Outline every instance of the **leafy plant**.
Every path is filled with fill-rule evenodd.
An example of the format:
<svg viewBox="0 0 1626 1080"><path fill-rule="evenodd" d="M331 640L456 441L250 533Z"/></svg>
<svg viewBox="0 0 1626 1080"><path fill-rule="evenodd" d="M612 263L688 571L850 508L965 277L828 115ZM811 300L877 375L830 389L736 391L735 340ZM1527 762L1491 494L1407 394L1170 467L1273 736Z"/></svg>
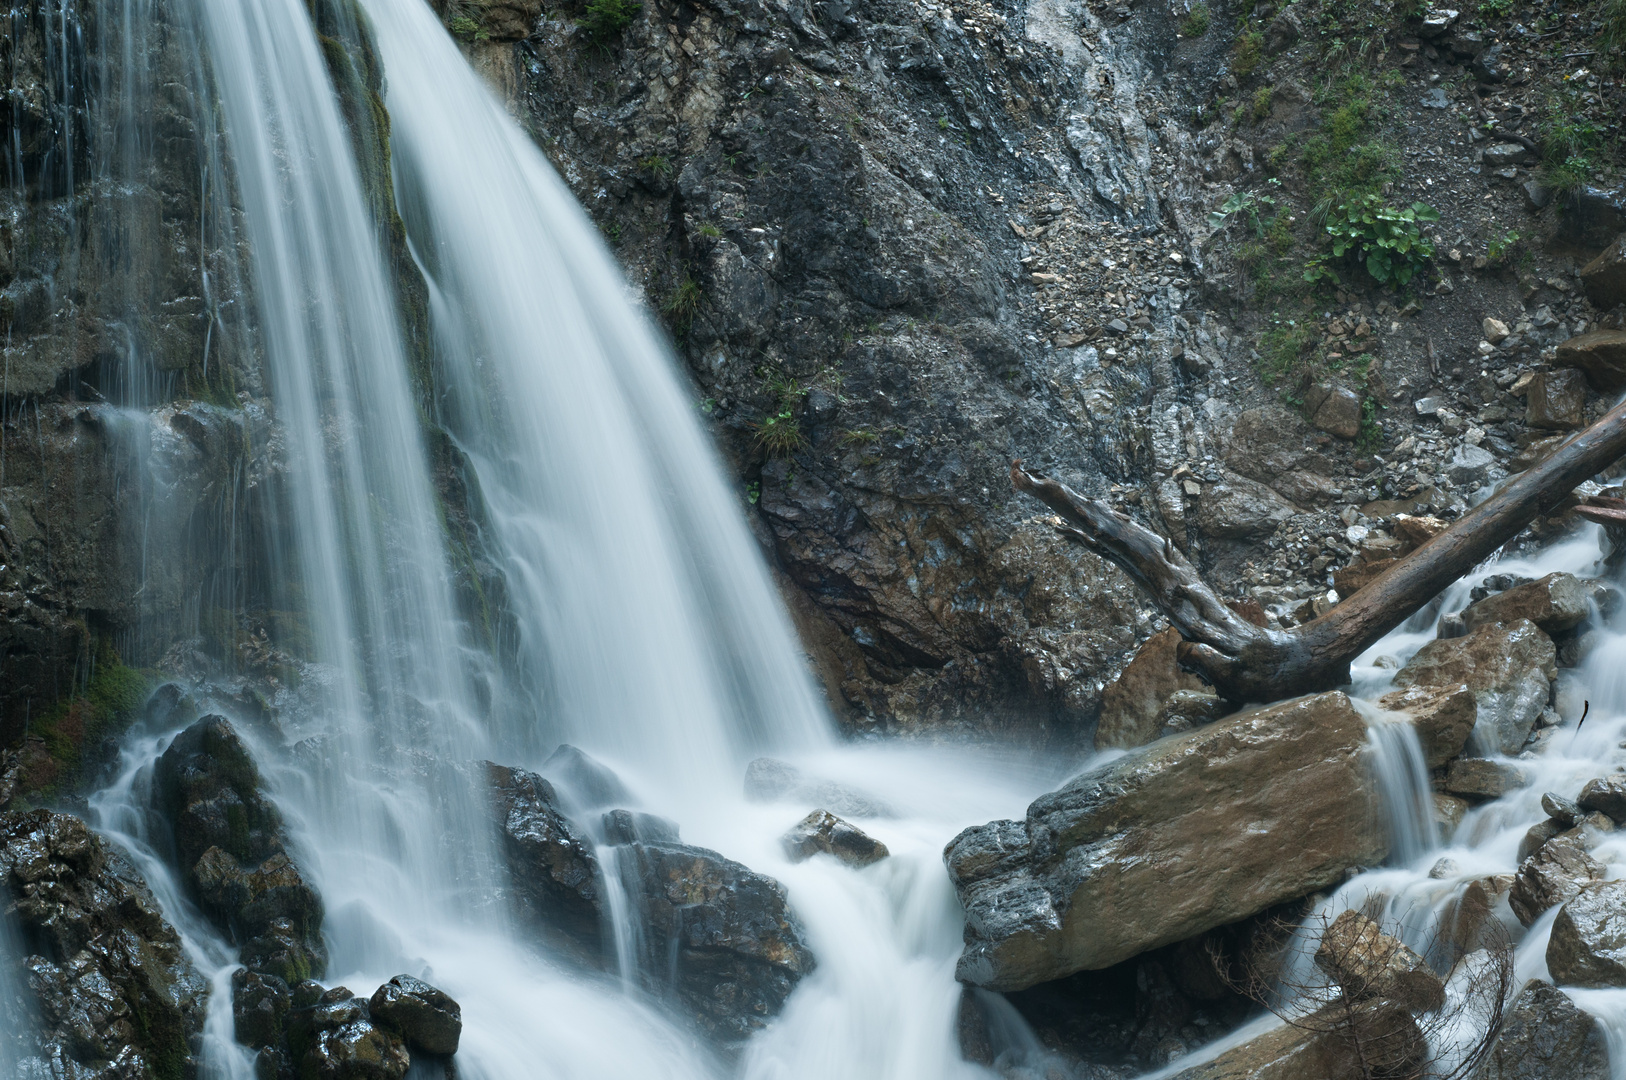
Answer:
<svg viewBox="0 0 1626 1080"><path fill-rule="evenodd" d="M603 44L620 36L625 29L630 26L642 5L637 0L587 0L579 24L596 42Z"/></svg>
<svg viewBox="0 0 1626 1080"><path fill-rule="evenodd" d="M1497 264L1503 264L1509 253L1515 250L1522 237L1517 231L1508 231L1501 236L1493 239L1487 244L1487 258L1490 263Z"/></svg>
<svg viewBox="0 0 1626 1080"><path fill-rule="evenodd" d="M1386 206L1377 194L1367 194L1337 205L1327 216L1325 229L1332 241L1331 257L1335 259L1351 258L1362 264L1373 279L1383 285L1406 285L1434 254L1434 247L1421 233L1420 224L1439 220L1438 211L1420 202L1403 209ZM1326 265L1325 258L1318 258L1305 270L1305 279L1312 282L1337 277Z"/></svg>
<svg viewBox="0 0 1626 1080"><path fill-rule="evenodd" d="M1267 85L1256 91L1252 100L1252 117L1257 122L1268 118L1271 112L1273 100L1273 88Z"/></svg>
<svg viewBox="0 0 1626 1080"><path fill-rule="evenodd" d="M1273 207L1277 204L1274 197L1249 191L1235 192L1226 199L1219 209L1211 213L1208 220L1210 227L1217 231L1225 227L1231 220L1242 220L1244 216L1251 224L1255 234L1261 238L1265 237L1265 225L1261 220L1259 210L1260 206Z"/></svg>
<svg viewBox="0 0 1626 1080"><path fill-rule="evenodd" d="M1487 18L1496 18L1504 16L1510 13L1513 6L1512 0L1482 0L1478 9L1480 14Z"/></svg>
<svg viewBox="0 0 1626 1080"><path fill-rule="evenodd" d="M1196 38L1204 36L1210 27L1211 17L1207 5L1203 3L1197 3L1190 11L1180 25L1179 30L1180 34L1188 38Z"/></svg>

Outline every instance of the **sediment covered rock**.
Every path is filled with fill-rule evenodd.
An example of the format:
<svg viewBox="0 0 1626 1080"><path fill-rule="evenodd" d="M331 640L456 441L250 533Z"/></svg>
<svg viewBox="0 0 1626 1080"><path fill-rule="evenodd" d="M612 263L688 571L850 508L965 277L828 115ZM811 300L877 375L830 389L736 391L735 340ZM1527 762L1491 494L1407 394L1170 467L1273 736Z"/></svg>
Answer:
<svg viewBox="0 0 1626 1080"><path fill-rule="evenodd" d="M1466 636L1429 642L1396 674L1395 685L1400 688L1467 685L1476 697L1477 707L1476 738L1484 749L1510 755L1519 753L1549 698L1551 680L1557 677L1556 651L1550 638L1531 621L1522 618L1508 624L1482 624Z"/></svg>
<svg viewBox="0 0 1626 1080"><path fill-rule="evenodd" d="M945 859L967 915L966 948L956 971L961 981L997 990L1015 990L1082 970L1103 968L1144 951L1236 921L1338 881L1349 866L1378 863L1388 848L1366 756L1367 727L1344 694L1333 691L1246 712L1135 751L1033 802L1024 821L1001 821L965 830L946 847Z"/></svg>
<svg viewBox="0 0 1626 1080"><path fill-rule="evenodd" d="M1480 1070L1474 1075L1476 1080L1606 1080L1610 1075L1607 1045L1603 1031L1594 1017L1576 1007L1564 993L1544 981L1533 980L1523 988L1505 1015L1503 1027Z"/></svg>
<svg viewBox="0 0 1626 1080"><path fill-rule="evenodd" d="M502 850L509 870L515 899L524 916L550 933L556 932L596 953L601 948L603 918L601 872L591 839L560 811L558 795L549 781L537 774L487 762L484 766L491 787Z"/></svg>
<svg viewBox="0 0 1626 1080"><path fill-rule="evenodd" d="M1626 881L1587 883L1577 888L1564 904L1553 925L1546 954L1549 970L1558 984L1588 987L1626 987Z"/></svg>

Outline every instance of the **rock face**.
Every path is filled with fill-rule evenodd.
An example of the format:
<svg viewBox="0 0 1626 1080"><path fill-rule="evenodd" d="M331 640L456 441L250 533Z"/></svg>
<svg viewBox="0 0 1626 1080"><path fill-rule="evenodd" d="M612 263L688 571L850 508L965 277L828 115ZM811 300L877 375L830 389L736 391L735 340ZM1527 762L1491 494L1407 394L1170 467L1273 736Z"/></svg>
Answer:
<svg viewBox="0 0 1626 1080"><path fill-rule="evenodd" d="M1403 689L1416 686L1439 687L1466 685L1474 694L1478 705L1475 738L1485 750L1511 755L1520 751L1549 697L1551 681L1556 677L1556 650L1550 638L1531 622L1521 618L1508 624L1483 624L1464 637L1432 641L1423 647L1395 676L1395 685Z"/></svg>
<svg viewBox="0 0 1626 1080"><path fill-rule="evenodd" d="M1545 981L1534 980L1523 988L1505 1015L1503 1029L1474 1079L1480 1080L1610 1080L1607 1040L1595 1018L1576 1007L1564 993Z"/></svg>
<svg viewBox="0 0 1626 1080"><path fill-rule="evenodd" d="M492 792L494 811L516 901L521 913L546 933L558 933L597 956L601 949L603 928L602 873L590 839L560 811L557 793L549 781L534 773L486 762L483 766Z"/></svg>
<svg viewBox="0 0 1626 1080"><path fill-rule="evenodd" d="M156 902L135 869L77 818L44 810L0 814L0 898L5 899L6 917L18 920L27 954L21 962L42 1023L33 1049L36 1061L20 1063L26 1068L37 1065L39 1076L180 1077L196 1071L209 986L189 962L177 934L161 915Z"/></svg>
<svg viewBox="0 0 1626 1080"><path fill-rule="evenodd" d="M370 1015L369 1003L342 986L324 991L314 1004L294 1008L287 1017L288 1041L299 1080L401 1080L412 1062L401 1035L379 1023Z"/></svg>
<svg viewBox="0 0 1626 1080"><path fill-rule="evenodd" d="M1396 938L1384 932L1376 921L1355 910L1346 910L1326 928L1314 956L1316 965L1327 973L1351 1001L1379 999L1413 1012L1436 1010L1444 1004L1445 984L1423 958Z"/></svg>
<svg viewBox="0 0 1626 1080"><path fill-rule="evenodd" d="M1573 891L1554 922L1546 955L1551 976L1560 984L1587 987L1626 987L1626 880L1588 884Z"/></svg>
<svg viewBox="0 0 1626 1080"><path fill-rule="evenodd" d="M411 1049L432 1055L451 1055L456 1053L462 1029L461 1009L456 1001L439 989L408 975L397 975L377 989L368 1003L372 1019L398 1031Z"/></svg>
<svg viewBox="0 0 1626 1080"><path fill-rule="evenodd" d="M1402 1010L1375 1001L1347 1007L1337 1002L1302 1020L1300 1026L1284 1025L1199 1065L1174 1074L1171 1080L1366 1080L1374 1076L1408 1076L1425 1058L1427 1045L1415 1021ZM1353 1047L1357 1041L1370 1053L1373 1048L1381 1048L1377 1056L1364 1065Z"/></svg>
<svg viewBox="0 0 1626 1080"><path fill-rule="evenodd" d="M640 969L652 992L675 995L676 1002L702 1032L726 1046L740 1042L777 1015L795 985L816 967L781 884L707 849L675 844L632 844L625 847L620 867L642 927Z"/></svg>
<svg viewBox="0 0 1626 1080"><path fill-rule="evenodd" d="M1545 910L1574 898L1586 885L1604 876L1604 867L1587 853L1584 845L1576 836L1558 836L1544 844L1521 864L1509 895L1510 905L1521 923L1529 927Z"/></svg>
<svg viewBox="0 0 1626 1080"><path fill-rule="evenodd" d="M944 850L949 871L967 914L966 947L956 973L962 981L991 989L1015 990L1082 970L1104 968L1139 953L1241 919L1336 881L1350 865L1374 865L1387 851L1366 756L1367 727L1342 692L1307 697L1230 717L1138 750L1033 802L1024 821L1001 821L963 831Z"/></svg>
<svg viewBox="0 0 1626 1080"><path fill-rule="evenodd" d="M1432 770L1445 765L1461 753L1471 733L1477 718L1477 701L1465 684L1453 687L1414 687L1385 694L1377 703L1384 709L1408 714L1416 731L1424 754L1426 767Z"/></svg>
<svg viewBox="0 0 1626 1080"><path fill-rule="evenodd" d="M872 864L889 856L888 848L862 831L825 810L815 810L784 835L782 845L788 857L797 863L821 852L829 854L848 866L859 868Z"/></svg>
<svg viewBox="0 0 1626 1080"><path fill-rule="evenodd" d="M272 973L290 984L321 975L326 960L321 937L322 903L287 853L280 814L263 793L261 775L245 744L226 718L214 714L200 719L179 734L158 761L153 779L156 808L171 826L176 853L184 878L205 913L242 948L243 961L250 969Z"/></svg>
<svg viewBox="0 0 1626 1080"><path fill-rule="evenodd" d="M1526 618L1549 635L1574 628L1586 619L1589 613L1588 590L1576 577L1566 573L1552 573L1538 580L1518 585L1474 603L1461 613L1469 631L1491 623L1511 623Z"/></svg>
<svg viewBox="0 0 1626 1080"><path fill-rule="evenodd" d="M1164 710L1171 695L1180 690L1203 691L1207 686L1198 677L1179 669L1175 650L1182 639L1177 629L1170 627L1149 638L1125 668L1103 691L1100 717L1097 723L1095 745L1097 749L1130 748L1147 744L1157 738L1163 724Z"/></svg>
<svg viewBox="0 0 1626 1080"><path fill-rule="evenodd" d="M1559 364L1582 371L1591 385L1601 393L1617 393L1626 387L1626 330L1601 330L1571 338L1558 346L1557 359Z"/></svg>

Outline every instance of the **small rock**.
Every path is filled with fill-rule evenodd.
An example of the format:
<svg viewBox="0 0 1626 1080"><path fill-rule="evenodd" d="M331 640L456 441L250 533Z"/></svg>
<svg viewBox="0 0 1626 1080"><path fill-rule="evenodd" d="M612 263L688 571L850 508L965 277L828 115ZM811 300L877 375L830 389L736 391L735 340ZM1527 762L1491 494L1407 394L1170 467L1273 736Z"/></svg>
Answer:
<svg viewBox="0 0 1626 1080"><path fill-rule="evenodd" d="M1531 427L1561 430L1569 430L1581 427L1585 422L1586 377L1579 371L1568 369L1551 371L1539 371L1534 374L1527 388L1526 424Z"/></svg>
<svg viewBox="0 0 1626 1080"><path fill-rule="evenodd" d="M1445 403L1445 399L1437 396L1427 396L1414 401L1415 412L1420 416L1435 416L1439 410Z"/></svg>
<svg viewBox="0 0 1626 1080"><path fill-rule="evenodd" d="M232 976L232 1000L235 1038L238 1042L255 1050L278 1045L283 1039L285 1017L292 1003L292 995L288 984L277 976L239 968Z"/></svg>
<svg viewBox="0 0 1626 1080"><path fill-rule="evenodd" d="M1321 383L1313 386L1306 392L1305 401L1306 411L1317 428L1344 439L1353 440L1359 435L1362 417L1362 404L1360 395L1346 387L1337 384Z"/></svg>
<svg viewBox="0 0 1626 1080"><path fill-rule="evenodd" d="M1487 316L1482 321L1482 332L1486 340L1493 345L1499 345L1509 337L1510 332L1505 323L1493 317Z"/></svg>
<svg viewBox="0 0 1626 1080"><path fill-rule="evenodd" d="M1196 1066L1174 1074L1169 1080L1359 1080L1373 1076L1416 1076L1427 1057L1428 1045L1411 1014L1381 1001L1367 1001L1351 1008L1337 1001L1293 1024L1284 1024ZM1363 1061L1349 1052L1352 1040L1371 1052Z"/></svg>
<svg viewBox="0 0 1626 1080"><path fill-rule="evenodd" d="M1521 619L1510 624L1483 624L1462 638L1438 639L1425 645L1395 676L1395 685L1402 689L1413 686L1447 687L1465 683L1474 694L1477 704L1476 739L1481 747L1509 755L1519 753L1550 695L1551 681L1557 677L1556 651L1550 638L1532 623ZM1498 797L1506 788L1492 792L1459 791L1448 786L1453 791ZM1453 767L1490 768L1490 763L1470 766L1460 759Z"/></svg>
<svg viewBox="0 0 1626 1080"><path fill-rule="evenodd" d="M456 1053L462 1028L461 1009L456 1001L439 989L405 974L394 977L374 991L369 1003L371 1017L400 1033L409 1047L427 1054L448 1056Z"/></svg>
<svg viewBox="0 0 1626 1080"><path fill-rule="evenodd" d="M1395 1004L1410 1011L1434 1011L1444 1003L1444 983L1423 958L1399 940L1383 932L1377 922L1358 911L1346 910L1326 928L1314 957L1316 965L1329 975L1349 998L1356 1001L1378 999Z"/></svg>
<svg viewBox="0 0 1626 1080"><path fill-rule="evenodd" d="M1497 464L1493 454L1481 447L1468 444L1463 444L1457 448L1446 468L1447 477L1455 484L1461 486L1474 486L1484 482L1487 478L1491 469Z"/></svg>
<svg viewBox="0 0 1626 1080"><path fill-rule="evenodd" d="M486 762L482 764L490 787L493 811L503 855L513 884L513 899L525 918L549 934L558 933L597 956L601 946L603 911L601 872L591 839L560 811L558 795L550 782L538 774Z"/></svg>
<svg viewBox="0 0 1626 1080"><path fill-rule="evenodd" d="M1440 9L1426 12L1418 29L1419 36L1425 39L1435 39L1443 36L1456 22L1459 16L1459 11L1451 9Z"/></svg>
<svg viewBox="0 0 1626 1080"><path fill-rule="evenodd" d="M1438 829L1442 839L1448 840L1461 824L1470 806L1468 802L1461 798L1435 791L1432 796L1433 819Z"/></svg>
<svg viewBox="0 0 1626 1080"><path fill-rule="evenodd" d="M1548 842L1521 864L1509 895L1512 910L1521 923L1528 927L1545 911L1576 896L1585 885L1602 877L1605 871L1603 866L1590 856L1578 838L1571 836L1559 836Z"/></svg>
<svg viewBox="0 0 1626 1080"><path fill-rule="evenodd" d="M289 1044L295 1055L301 1080L401 1080L410 1066L410 1056L399 1034L372 1021L367 1001L356 997L345 987L336 987L324 993L315 1005L290 1010L287 1023Z"/></svg>
<svg viewBox="0 0 1626 1080"><path fill-rule="evenodd" d="M1422 107L1432 109L1448 109L1452 103L1443 88L1435 87L1426 91L1423 95L1420 103Z"/></svg>
<svg viewBox="0 0 1626 1080"><path fill-rule="evenodd" d="M1477 703L1473 694L1465 684L1452 687L1429 687L1415 686L1385 694L1378 703L1382 709L1408 714L1422 746L1426 768L1433 769L1441 767L1461 753L1477 719Z"/></svg>
<svg viewBox="0 0 1626 1080"><path fill-rule="evenodd" d="M1582 808L1575 802L1552 792L1546 792L1541 799L1541 807L1553 819L1561 823L1567 828L1578 824L1584 815Z"/></svg>
<svg viewBox="0 0 1626 1080"><path fill-rule="evenodd" d="M1553 193L1551 189L1537 180L1531 179L1522 185L1527 208L1533 212L1543 211L1552 201Z"/></svg>
<svg viewBox="0 0 1626 1080"><path fill-rule="evenodd" d="M1499 169L1526 163L1532 159L1532 153L1520 143L1498 143L1484 150L1484 162L1487 169Z"/></svg>
<svg viewBox="0 0 1626 1080"><path fill-rule="evenodd" d="M1553 926L1546 954L1549 971L1559 984L1587 987L1626 987L1626 881L1612 881L1586 885L1567 898Z"/></svg>
<svg viewBox="0 0 1626 1080"><path fill-rule="evenodd" d="M1429 870L1428 877L1433 880L1442 880L1460 875L1460 866L1456 861L1448 857L1441 857Z"/></svg>
<svg viewBox="0 0 1626 1080"><path fill-rule="evenodd" d="M618 805L625 805L635 801L615 772L580 749L568 744L561 744L545 762L539 771L546 776L575 811L590 811Z"/></svg>
<svg viewBox="0 0 1626 1080"><path fill-rule="evenodd" d="M1626 821L1626 775L1614 775L1595 779L1586 784L1576 802L1584 810L1602 812L1618 824Z"/></svg>
<svg viewBox="0 0 1626 1080"><path fill-rule="evenodd" d="M862 868L887 857L889 852L886 846L849 823L824 810L814 810L783 836L780 842L791 862L801 862L821 852L832 855L839 861L853 868Z"/></svg>
<svg viewBox="0 0 1626 1080"><path fill-rule="evenodd" d="M1120 318L1114 318L1105 325L1105 329L1115 336L1123 336L1129 334L1130 328L1127 322Z"/></svg>

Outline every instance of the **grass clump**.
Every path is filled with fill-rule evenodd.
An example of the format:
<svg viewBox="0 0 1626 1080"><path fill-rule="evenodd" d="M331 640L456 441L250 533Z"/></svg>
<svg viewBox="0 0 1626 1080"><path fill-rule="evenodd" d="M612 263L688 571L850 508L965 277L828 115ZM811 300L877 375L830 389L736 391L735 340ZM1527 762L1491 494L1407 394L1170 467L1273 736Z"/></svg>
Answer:
<svg viewBox="0 0 1626 1080"><path fill-rule="evenodd" d="M808 389L793 378L787 378L774 373L766 376L766 387L773 398L773 403L765 417L755 424L755 443L768 457L787 457L809 444L799 423L799 412L802 401L808 393Z"/></svg>
<svg viewBox="0 0 1626 1080"><path fill-rule="evenodd" d="M1239 36L1233 49L1231 68L1233 74L1239 81L1248 78L1262 63L1264 56L1264 37L1262 31L1255 29L1244 32Z"/></svg>
<svg viewBox="0 0 1626 1080"><path fill-rule="evenodd" d="M663 303L661 309L663 314L667 316L674 333L681 336L687 333L699 311L703 300L703 292L699 284L690 276L686 274Z"/></svg>
<svg viewBox="0 0 1626 1080"><path fill-rule="evenodd" d="M603 44L619 37L632 23L642 5L636 0L588 0L578 23L596 43Z"/></svg>
<svg viewBox="0 0 1626 1080"><path fill-rule="evenodd" d="M1182 36L1189 38L1203 37L1211 26L1211 16L1207 4L1199 3L1193 7L1180 24L1179 31Z"/></svg>

